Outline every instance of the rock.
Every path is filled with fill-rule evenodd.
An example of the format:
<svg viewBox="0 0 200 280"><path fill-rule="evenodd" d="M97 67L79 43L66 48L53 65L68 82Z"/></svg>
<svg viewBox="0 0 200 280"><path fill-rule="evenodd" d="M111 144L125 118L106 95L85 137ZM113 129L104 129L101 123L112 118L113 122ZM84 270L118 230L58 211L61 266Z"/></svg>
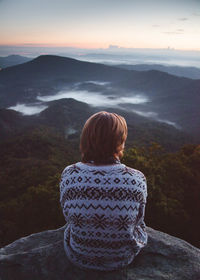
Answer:
<svg viewBox="0 0 200 280"><path fill-rule="evenodd" d="M169 280L200 280L200 250L197 248L182 240L161 232L148 228L147 229L149 237L148 244L128 267L122 270L115 272L93 272L80 269L71 264L66 257L63 247L63 233L65 226L59 229L46 231L28 236L20 239L5 247L0 249L0 280L41 280L45 279L52 280L83 280L87 279L104 280L160 280L168 279Z"/></svg>

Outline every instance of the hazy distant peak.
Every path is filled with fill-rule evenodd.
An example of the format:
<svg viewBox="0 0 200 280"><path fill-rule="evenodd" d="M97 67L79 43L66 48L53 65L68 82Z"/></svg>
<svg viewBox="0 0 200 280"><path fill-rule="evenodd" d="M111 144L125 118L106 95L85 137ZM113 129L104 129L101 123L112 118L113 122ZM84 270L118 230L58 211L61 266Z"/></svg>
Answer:
<svg viewBox="0 0 200 280"><path fill-rule="evenodd" d="M189 80L187 81L191 80L191 79L184 77L175 76L175 75L162 71L158 70L151 69L153 70L150 70L142 71L148 73L148 76L151 77L155 79L155 78L160 79L158 78L163 79L170 78L174 80Z"/></svg>
<svg viewBox="0 0 200 280"><path fill-rule="evenodd" d="M17 65L28 62L29 61L33 59L26 57L18 55L13 54L15 55L10 55L6 57L0 57L0 66L1 68L5 68Z"/></svg>
<svg viewBox="0 0 200 280"><path fill-rule="evenodd" d="M72 58L60 56L54 55L41 55L39 56L32 61L43 62L61 62L61 61L65 62L69 61L67 62L74 62L79 60L77 60Z"/></svg>
<svg viewBox="0 0 200 280"><path fill-rule="evenodd" d="M6 57L8 58L22 58L24 56L13 54L8 56Z"/></svg>

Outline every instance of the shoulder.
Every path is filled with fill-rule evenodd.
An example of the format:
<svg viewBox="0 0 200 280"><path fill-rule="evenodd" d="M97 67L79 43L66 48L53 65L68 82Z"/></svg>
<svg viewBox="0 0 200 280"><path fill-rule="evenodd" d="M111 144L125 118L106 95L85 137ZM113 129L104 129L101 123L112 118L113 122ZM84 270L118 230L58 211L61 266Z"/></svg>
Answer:
<svg viewBox="0 0 200 280"><path fill-rule="evenodd" d="M80 170L79 163L76 163L66 166L62 172L61 177L61 179L68 175L70 175L74 173L76 173L76 174L80 172Z"/></svg>
<svg viewBox="0 0 200 280"><path fill-rule="evenodd" d="M122 174L122 176L125 176L126 178L130 178L129 181L133 187L142 192L145 197L147 196L147 183L145 175L139 170L126 166L124 166Z"/></svg>
<svg viewBox="0 0 200 280"><path fill-rule="evenodd" d="M144 174L140 171L136 169L129 167L125 165L124 166L122 174L125 175L127 174L128 175L136 177L137 179L142 181L146 181L146 178Z"/></svg>
<svg viewBox="0 0 200 280"><path fill-rule="evenodd" d="M74 164L66 166L62 172L61 174L60 185L59 183L60 189L61 194L69 184L70 180L70 178L71 178L79 174L80 170L79 165L78 167L78 163L74 163Z"/></svg>

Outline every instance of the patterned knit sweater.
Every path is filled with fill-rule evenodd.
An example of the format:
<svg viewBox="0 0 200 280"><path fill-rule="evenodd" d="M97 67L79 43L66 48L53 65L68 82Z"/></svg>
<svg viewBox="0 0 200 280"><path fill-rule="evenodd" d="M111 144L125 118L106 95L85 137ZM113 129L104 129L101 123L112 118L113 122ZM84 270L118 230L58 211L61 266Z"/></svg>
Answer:
<svg viewBox="0 0 200 280"><path fill-rule="evenodd" d="M147 193L146 180L143 174L139 171L128 167L121 163L117 164L100 166L90 165L79 162L69 166L64 169L61 177L60 188L60 200L66 222L66 228L64 234L64 249L70 261L79 267L98 270L113 270L122 268L132 262L134 258L147 243L147 234L145 229L144 216Z"/></svg>

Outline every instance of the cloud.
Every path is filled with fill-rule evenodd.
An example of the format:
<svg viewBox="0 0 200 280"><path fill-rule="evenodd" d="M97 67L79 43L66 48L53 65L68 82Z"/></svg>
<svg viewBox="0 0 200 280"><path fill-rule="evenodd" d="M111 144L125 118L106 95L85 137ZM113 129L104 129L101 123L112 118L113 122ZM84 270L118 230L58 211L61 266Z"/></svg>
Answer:
<svg viewBox="0 0 200 280"><path fill-rule="evenodd" d="M198 13L196 12L191 15L199 17L200 15L200 13Z"/></svg>
<svg viewBox="0 0 200 280"><path fill-rule="evenodd" d="M156 28L161 26L156 24L155 24L151 26L154 27Z"/></svg>
<svg viewBox="0 0 200 280"><path fill-rule="evenodd" d="M162 32L163 34L172 35L179 35L184 33L184 30L182 29L178 29L175 31L168 31Z"/></svg>
<svg viewBox="0 0 200 280"><path fill-rule="evenodd" d="M184 29L179 29L181 28L177 29L173 31L165 31L161 33L163 33L169 35L179 35L184 33Z"/></svg>
<svg viewBox="0 0 200 280"><path fill-rule="evenodd" d="M37 114L41 112L47 108L48 108L48 106L40 104L34 104L30 105L29 103L29 105L17 103L17 105L9 107L8 109L10 109L20 112L24 115L33 115Z"/></svg>
<svg viewBox="0 0 200 280"><path fill-rule="evenodd" d="M121 48L117 45L109 45L109 47L107 48L112 49L116 49Z"/></svg>
<svg viewBox="0 0 200 280"><path fill-rule="evenodd" d="M180 21L185 21L190 20L188 18L184 17L180 18L177 19Z"/></svg>

